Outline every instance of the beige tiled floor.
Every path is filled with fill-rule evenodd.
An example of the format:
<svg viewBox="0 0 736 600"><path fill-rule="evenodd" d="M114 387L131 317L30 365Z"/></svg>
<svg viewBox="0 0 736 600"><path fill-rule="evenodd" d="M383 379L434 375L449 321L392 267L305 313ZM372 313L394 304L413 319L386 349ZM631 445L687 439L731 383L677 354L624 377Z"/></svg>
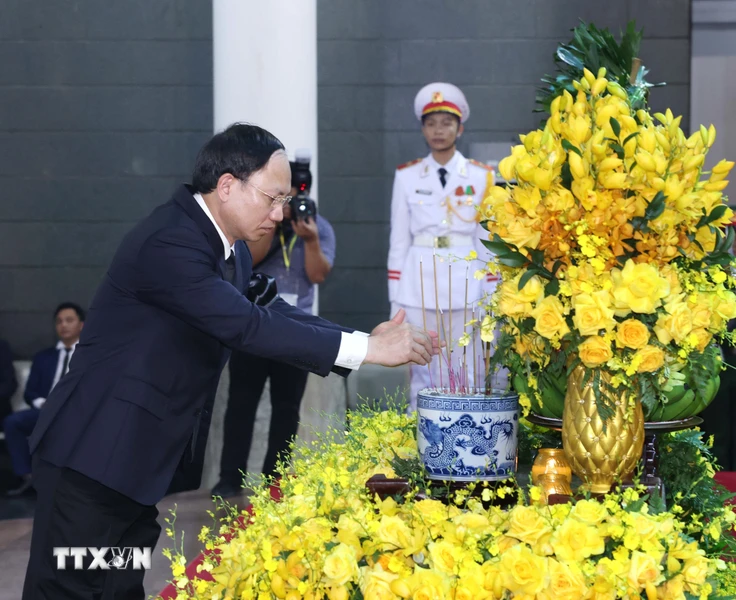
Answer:
<svg viewBox="0 0 736 600"><path fill-rule="evenodd" d="M184 532L184 551L188 559L193 559L198 553L201 546L196 537L202 525L212 523L207 511L216 508L207 491L195 491L173 495L162 500L158 506L162 531L158 544L153 554L152 567L145 576L145 587L147 595L154 597L165 587L171 576L167 559L162 554L163 548L172 546L172 540L165 535L164 530L166 526L164 519L171 516L170 510L176 506L176 532ZM28 557L32 527L31 518L0 521L0 594L0 600L18 600L21 596ZM243 508L248 504L245 495L238 501L238 507Z"/></svg>

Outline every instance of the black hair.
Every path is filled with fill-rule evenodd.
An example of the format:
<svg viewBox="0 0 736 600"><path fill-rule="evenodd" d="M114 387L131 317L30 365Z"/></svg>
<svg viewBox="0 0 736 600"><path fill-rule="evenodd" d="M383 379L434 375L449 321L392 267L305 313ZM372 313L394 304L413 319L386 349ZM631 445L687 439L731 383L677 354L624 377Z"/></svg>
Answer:
<svg viewBox="0 0 736 600"><path fill-rule="evenodd" d="M437 114L446 114L451 116L455 118L457 122L458 126L462 124L461 118L455 114L448 111L435 111L426 115L422 115L421 120L421 124L424 125L426 120L430 115Z"/></svg>
<svg viewBox="0 0 736 600"><path fill-rule="evenodd" d="M75 311L80 321L85 322L85 313L83 309L78 305L74 303L70 302L64 302L58 305L54 313L54 319L56 319L59 313L63 310L70 309Z"/></svg>
<svg viewBox="0 0 736 600"><path fill-rule="evenodd" d="M262 169L276 151L285 149L284 145L274 135L262 128L251 124L236 123L211 138L198 153L193 171L192 185L194 191L202 194L210 192L216 188L218 181L223 174L229 173L241 181L245 181L254 173Z"/></svg>

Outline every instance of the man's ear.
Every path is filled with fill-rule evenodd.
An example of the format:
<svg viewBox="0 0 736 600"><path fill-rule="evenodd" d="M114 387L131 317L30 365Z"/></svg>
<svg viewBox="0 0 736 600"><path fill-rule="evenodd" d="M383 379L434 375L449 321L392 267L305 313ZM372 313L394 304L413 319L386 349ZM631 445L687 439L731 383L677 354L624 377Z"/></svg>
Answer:
<svg viewBox="0 0 736 600"><path fill-rule="evenodd" d="M462 134L464 131L464 125L462 124L460 124L458 128L457 138L460 138Z"/></svg>
<svg viewBox="0 0 736 600"><path fill-rule="evenodd" d="M235 187L239 184L239 180L229 173L223 173L218 180L216 190L220 201L226 202L230 199Z"/></svg>

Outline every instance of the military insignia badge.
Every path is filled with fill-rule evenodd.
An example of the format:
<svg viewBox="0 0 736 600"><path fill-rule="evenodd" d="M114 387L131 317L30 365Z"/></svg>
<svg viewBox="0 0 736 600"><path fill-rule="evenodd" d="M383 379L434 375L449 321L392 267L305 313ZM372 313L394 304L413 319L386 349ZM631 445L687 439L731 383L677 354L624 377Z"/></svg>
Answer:
<svg viewBox="0 0 736 600"><path fill-rule="evenodd" d="M464 193L462 186L458 186L455 191L455 195L457 196L461 196L465 194Z"/></svg>

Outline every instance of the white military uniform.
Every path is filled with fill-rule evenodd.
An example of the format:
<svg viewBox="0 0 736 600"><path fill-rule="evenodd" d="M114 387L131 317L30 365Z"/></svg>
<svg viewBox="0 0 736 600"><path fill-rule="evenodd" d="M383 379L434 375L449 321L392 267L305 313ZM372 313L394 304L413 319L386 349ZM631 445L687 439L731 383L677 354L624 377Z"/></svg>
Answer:
<svg viewBox="0 0 736 600"><path fill-rule="evenodd" d="M491 167L466 158L457 150L447 164L441 165L430 155L398 167L395 174L392 200L390 246L388 260L389 297L393 315L403 307L410 323L437 332L446 343L441 367L439 356L434 358L429 367L411 366L410 410L415 408L417 393L425 387L440 387L450 390L450 368L456 385L483 387L484 368L473 364L473 342L466 347L466 359L458 341L465 332L471 333L472 329L463 326L473 318L473 310L485 294L495 290L497 277L487 275L479 279L474 278L475 271L483 267L492 254L481 244L481 239L488 239L488 232L480 226L477 208L485 196L486 190L494 184L494 172ZM451 113L465 123L469 115L469 107L463 94L457 87L446 83L436 82L424 86L415 97L414 108L417 119L436 112ZM482 356L480 336L476 334L476 360ZM464 260L473 250L478 254L478 260L469 262ZM441 310L439 325L437 319L437 309ZM483 317L477 310L475 318Z"/></svg>
<svg viewBox="0 0 736 600"><path fill-rule="evenodd" d="M486 189L494 184L494 172L490 167L466 158L457 151L446 165L439 165L431 155L398 167L395 174L392 200L390 246L388 258L389 299L392 305L392 315L404 307L409 323L424 327L424 318L428 330L437 331L447 343L452 352L452 367L459 374L462 370L463 350L456 344L465 330L464 323L472 318L472 307L478 305L485 292L493 292L497 277L487 275L478 281L473 275L491 256L480 240L488 238L488 232L479 225L477 208L484 196ZM410 408L415 408L417 392L426 387L450 387L447 363L443 362L440 374L439 357L434 357L431 366L431 375L427 367L411 366ZM466 358L468 381L472 386L474 371L471 358ZM474 250L478 255L478 260L470 262L462 260ZM437 325L437 307L441 308L444 325ZM447 171L443 188L438 171L441 167ZM472 356L472 343L467 350L467 356ZM465 311L466 280L468 305ZM422 314L422 294L426 313ZM450 315L452 320L452 331L450 335ZM436 291L435 286L435 258L436 262Z"/></svg>

